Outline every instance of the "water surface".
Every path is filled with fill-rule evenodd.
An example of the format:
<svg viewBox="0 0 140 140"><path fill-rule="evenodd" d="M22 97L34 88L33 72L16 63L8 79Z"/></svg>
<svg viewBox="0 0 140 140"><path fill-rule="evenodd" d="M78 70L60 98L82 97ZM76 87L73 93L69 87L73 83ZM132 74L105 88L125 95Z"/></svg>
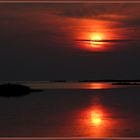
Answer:
<svg viewBox="0 0 140 140"><path fill-rule="evenodd" d="M26 96L18 98L6 98L0 97L0 136L4 136L29 137L29 136L36 137L63 137L61 136L70 137L140 137L140 86L123 86L113 85L110 83L44 83L46 82L40 83L35 82L29 83L23 83L31 86L34 88L40 88L44 89L44 92L36 93L32 93Z"/></svg>

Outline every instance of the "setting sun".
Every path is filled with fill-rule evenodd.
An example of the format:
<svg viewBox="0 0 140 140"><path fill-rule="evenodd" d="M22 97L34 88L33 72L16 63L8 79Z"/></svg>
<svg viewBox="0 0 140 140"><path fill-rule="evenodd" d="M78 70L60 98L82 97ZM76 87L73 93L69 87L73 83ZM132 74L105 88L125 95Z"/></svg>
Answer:
<svg viewBox="0 0 140 140"><path fill-rule="evenodd" d="M91 35L90 40L91 40L90 43L91 47L98 48L100 48L103 43L101 42L103 39L103 35L100 33L95 33Z"/></svg>

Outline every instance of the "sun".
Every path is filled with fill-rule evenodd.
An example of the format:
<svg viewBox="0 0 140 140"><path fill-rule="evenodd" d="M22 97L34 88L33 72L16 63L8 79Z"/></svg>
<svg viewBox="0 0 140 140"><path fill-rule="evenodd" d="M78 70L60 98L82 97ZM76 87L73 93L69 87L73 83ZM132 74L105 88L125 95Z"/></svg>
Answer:
<svg viewBox="0 0 140 140"><path fill-rule="evenodd" d="M93 36L92 39L94 41L98 41L102 40L102 37L99 35L95 35L97 36Z"/></svg>
<svg viewBox="0 0 140 140"><path fill-rule="evenodd" d="M92 35L91 33L90 40L90 46L94 48L101 48L103 43L102 41L103 39L103 34L99 33L93 33Z"/></svg>
<svg viewBox="0 0 140 140"><path fill-rule="evenodd" d="M87 32L80 35L79 36L76 40L81 43L78 44L79 48L92 52L103 52L108 50L109 48L107 45L106 39L107 40L109 40L107 39L111 37L109 36L108 35L105 31L102 31L98 32Z"/></svg>

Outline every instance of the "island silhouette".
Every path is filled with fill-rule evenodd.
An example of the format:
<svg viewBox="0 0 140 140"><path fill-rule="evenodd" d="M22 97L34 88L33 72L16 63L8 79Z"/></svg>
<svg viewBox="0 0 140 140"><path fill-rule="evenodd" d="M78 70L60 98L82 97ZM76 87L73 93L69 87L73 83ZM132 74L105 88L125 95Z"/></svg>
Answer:
<svg viewBox="0 0 140 140"><path fill-rule="evenodd" d="M114 82L116 83L112 83L112 85L140 85L140 83L136 82Z"/></svg>
<svg viewBox="0 0 140 140"><path fill-rule="evenodd" d="M5 83L7 84L1 84L0 87L0 96L7 97L14 97L23 96L28 94L32 92L40 92L44 90L38 89L33 89L27 86L23 85L10 83Z"/></svg>

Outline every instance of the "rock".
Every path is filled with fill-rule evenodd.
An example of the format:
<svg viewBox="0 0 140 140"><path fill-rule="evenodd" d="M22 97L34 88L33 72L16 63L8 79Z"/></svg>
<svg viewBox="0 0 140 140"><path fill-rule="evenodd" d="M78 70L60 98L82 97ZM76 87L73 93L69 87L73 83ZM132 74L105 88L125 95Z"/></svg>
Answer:
<svg viewBox="0 0 140 140"><path fill-rule="evenodd" d="M13 84L7 83L9 84L1 84L0 87L0 96L8 97L21 96L29 94L31 92L40 92L44 90L36 89L31 89L30 87L23 85L17 84Z"/></svg>

